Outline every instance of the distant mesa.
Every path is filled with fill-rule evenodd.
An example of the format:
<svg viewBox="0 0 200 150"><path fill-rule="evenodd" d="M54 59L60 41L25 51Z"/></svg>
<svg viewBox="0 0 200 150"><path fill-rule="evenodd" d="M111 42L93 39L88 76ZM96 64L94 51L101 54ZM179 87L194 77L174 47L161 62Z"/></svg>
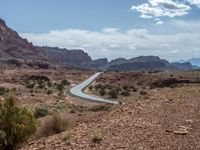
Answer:
<svg viewBox="0 0 200 150"><path fill-rule="evenodd" d="M190 62L193 66L194 68L198 68L199 70L200 66L200 58L191 58L187 60L183 60L177 61L181 63Z"/></svg>

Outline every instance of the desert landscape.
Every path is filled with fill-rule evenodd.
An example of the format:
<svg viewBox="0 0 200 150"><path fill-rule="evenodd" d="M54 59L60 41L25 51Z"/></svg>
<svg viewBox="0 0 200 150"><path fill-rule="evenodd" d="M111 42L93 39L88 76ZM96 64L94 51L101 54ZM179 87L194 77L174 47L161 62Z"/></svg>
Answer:
<svg viewBox="0 0 200 150"><path fill-rule="evenodd" d="M44 0L27 1L23 0L19 2L4 2L0 8L0 150L196 150L200 149L200 68L199 47L200 31L199 14L200 3L196 1L155 0L135 1L128 0L118 1L113 0L96 2L88 0L84 1L64 1L56 2Z"/></svg>

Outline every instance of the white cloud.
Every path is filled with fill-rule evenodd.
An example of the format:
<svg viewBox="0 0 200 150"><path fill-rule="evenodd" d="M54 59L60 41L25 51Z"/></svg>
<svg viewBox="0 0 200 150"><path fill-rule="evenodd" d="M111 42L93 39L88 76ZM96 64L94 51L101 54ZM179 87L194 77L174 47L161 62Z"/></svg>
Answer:
<svg viewBox="0 0 200 150"><path fill-rule="evenodd" d="M112 44L108 47L113 48L118 48L120 46L116 44Z"/></svg>
<svg viewBox="0 0 200 150"><path fill-rule="evenodd" d="M191 5L196 5L199 9L200 7L200 0L187 0Z"/></svg>
<svg viewBox="0 0 200 150"><path fill-rule="evenodd" d="M162 47L171 47L171 45L164 43L166 44L161 44Z"/></svg>
<svg viewBox="0 0 200 150"><path fill-rule="evenodd" d="M91 47L93 45L89 44L84 44L83 47Z"/></svg>
<svg viewBox="0 0 200 150"><path fill-rule="evenodd" d="M135 50L137 48L134 46L130 45L129 48L131 50Z"/></svg>
<svg viewBox="0 0 200 150"><path fill-rule="evenodd" d="M179 50L174 50L170 51L170 53L175 54L179 52Z"/></svg>
<svg viewBox="0 0 200 150"><path fill-rule="evenodd" d="M160 21L160 18L156 18L153 20L157 21Z"/></svg>
<svg viewBox="0 0 200 150"><path fill-rule="evenodd" d="M40 34L30 33L21 33L20 35L25 38L32 42L36 45L43 45L63 47L69 49L79 48L83 48L94 58L107 57L110 59L118 57L124 57L129 58L141 55L158 55L164 58L171 59L179 59L183 58L194 57L200 53L194 50L199 49L200 45L200 21L189 22L177 20L173 20L168 22L161 26L156 26L156 29L160 30L164 26L171 30L172 29L176 31L176 32L167 31L163 32L157 32L145 29L134 29L123 32L116 30L111 32L99 31L93 31L73 29L51 31L47 33ZM175 55L174 50L180 51ZM190 51L190 53L187 52Z"/></svg>
<svg viewBox="0 0 200 150"><path fill-rule="evenodd" d="M152 16L144 14L141 14L140 17L145 19L149 19L154 18Z"/></svg>
<svg viewBox="0 0 200 150"><path fill-rule="evenodd" d="M148 2L137 6L133 5L131 8L131 10L135 10L140 13L141 13L141 18L146 18L143 16L149 16L149 18L162 17L166 16L172 18L179 16L183 16L188 14L188 12L191 8L191 7L187 5L183 2L172 0L148 0Z"/></svg>
<svg viewBox="0 0 200 150"><path fill-rule="evenodd" d="M110 52L111 50L103 48L103 49L100 50L103 52Z"/></svg>
<svg viewBox="0 0 200 150"><path fill-rule="evenodd" d="M106 33L115 33L120 29L116 28L104 28L102 31Z"/></svg>
<svg viewBox="0 0 200 150"><path fill-rule="evenodd" d="M160 20L161 21L157 21L156 24L159 25L165 24L164 23L164 22Z"/></svg>

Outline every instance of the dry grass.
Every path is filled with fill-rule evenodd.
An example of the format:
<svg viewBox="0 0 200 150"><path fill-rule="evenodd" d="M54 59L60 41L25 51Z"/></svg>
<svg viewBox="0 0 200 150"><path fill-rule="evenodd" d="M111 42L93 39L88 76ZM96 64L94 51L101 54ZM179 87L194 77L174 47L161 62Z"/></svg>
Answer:
<svg viewBox="0 0 200 150"><path fill-rule="evenodd" d="M38 135L41 136L46 136L44 137L49 136L55 134L57 134L67 130L69 127L69 121L58 113L54 113L56 114L53 114L53 116L49 118L47 118L40 128L38 132Z"/></svg>

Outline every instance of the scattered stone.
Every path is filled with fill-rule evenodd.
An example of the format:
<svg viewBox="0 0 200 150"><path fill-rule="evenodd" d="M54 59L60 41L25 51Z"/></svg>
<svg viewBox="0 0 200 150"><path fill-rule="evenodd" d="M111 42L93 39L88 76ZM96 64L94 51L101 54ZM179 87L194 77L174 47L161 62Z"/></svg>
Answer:
<svg viewBox="0 0 200 150"><path fill-rule="evenodd" d="M172 132L174 131L170 129L166 129L165 132L170 133L168 132Z"/></svg>
<svg viewBox="0 0 200 150"><path fill-rule="evenodd" d="M174 134L179 135L185 135L189 133L188 129L189 130L191 130L191 128L184 126L179 126L179 128L175 131L173 131Z"/></svg>

